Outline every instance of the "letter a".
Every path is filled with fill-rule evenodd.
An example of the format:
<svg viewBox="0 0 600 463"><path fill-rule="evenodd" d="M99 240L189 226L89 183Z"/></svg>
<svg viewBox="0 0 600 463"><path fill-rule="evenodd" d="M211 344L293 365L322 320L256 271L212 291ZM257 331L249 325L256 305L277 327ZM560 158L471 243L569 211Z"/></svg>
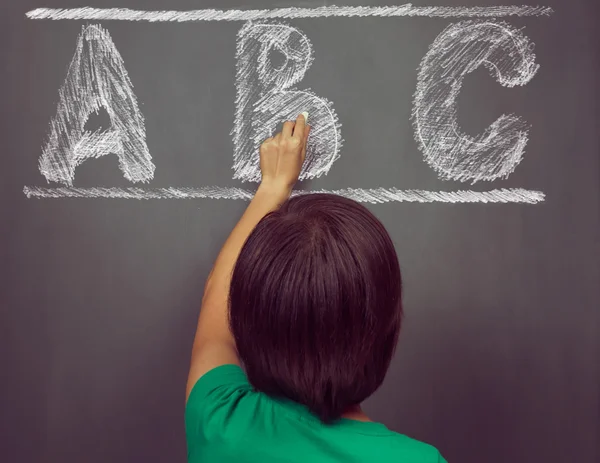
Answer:
<svg viewBox="0 0 600 463"><path fill-rule="evenodd" d="M56 116L50 123L50 133L39 162L40 171L48 180L72 186L76 167L87 159L100 157L112 153L118 156L120 168L127 179L133 182L147 182L153 178L155 168L147 147L144 120L137 103L132 84L125 69L123 61L107 31L96 25L84 27L78 39L76 51L69 67L65 82L59 92L59 101ZM85 130L85 125L91 113L96 112L103 107L110 117L110 128L104 132L100 131L90 132Z"/></svg>

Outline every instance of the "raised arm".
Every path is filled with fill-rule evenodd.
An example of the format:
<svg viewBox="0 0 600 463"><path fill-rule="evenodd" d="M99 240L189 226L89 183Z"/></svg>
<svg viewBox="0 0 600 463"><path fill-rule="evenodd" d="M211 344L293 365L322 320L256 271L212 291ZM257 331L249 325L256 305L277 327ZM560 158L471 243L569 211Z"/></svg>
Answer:
<svg viewBox="0 0 600 463"><path fill-rule="evenodd" d="M241 249L247 238L257 224L265 215L279 207L290 195L293 187L299 176L306 152L306 142L311 127L305 124L307 113L302 113L295 122L289 121L284 123L282 131L273 137L266 140L260 147L260 166L262 179L253 199L226 241L218 256L206 283L192 351L191 362L186 391L186 401L196 381L204 374L215 367L225 364L239 364L235 343L228 324L228 297L231 275Z"/></svg>

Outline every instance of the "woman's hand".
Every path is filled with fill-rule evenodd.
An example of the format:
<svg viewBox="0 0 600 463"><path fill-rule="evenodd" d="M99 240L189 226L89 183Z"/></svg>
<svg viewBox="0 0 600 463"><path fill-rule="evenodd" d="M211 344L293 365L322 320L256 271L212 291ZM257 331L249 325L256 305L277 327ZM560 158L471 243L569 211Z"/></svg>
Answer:
<svg viewBox="0 0 600 463"><path fill-rule="evenodd" d="M306 123L305 112L297 117L296 121L288 121L284 123L282 131L274 136L264 141L260 148L260 167L262 176L261 187L284 192L289 195L300 174L302 166L305 160L307 139L311 128Z"/></svg>

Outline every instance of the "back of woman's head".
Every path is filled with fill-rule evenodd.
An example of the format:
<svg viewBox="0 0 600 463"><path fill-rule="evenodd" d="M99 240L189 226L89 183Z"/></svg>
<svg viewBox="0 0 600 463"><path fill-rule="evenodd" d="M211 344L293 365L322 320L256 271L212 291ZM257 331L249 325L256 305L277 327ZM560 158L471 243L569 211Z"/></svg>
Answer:
<svg viewBox="0 0 600 463"><path fill-rule="evenodd" d="M232 276L229 305L231 328L250 382L257 390L273 396L282 396L305 405L325 423L340 417L348 408L361 402L373 393L382 383L396 346L402 317L400 269L393 244L383 225L363 206L349 199L327 194L309 194L292 198L259 222L242 249Z"/></svg>

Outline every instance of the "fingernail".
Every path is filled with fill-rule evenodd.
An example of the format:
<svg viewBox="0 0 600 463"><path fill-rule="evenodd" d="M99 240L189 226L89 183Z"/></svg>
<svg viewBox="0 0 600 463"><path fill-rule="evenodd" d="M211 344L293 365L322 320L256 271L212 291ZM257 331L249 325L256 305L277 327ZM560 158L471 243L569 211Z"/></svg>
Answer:
<svg viewBox="0 0 600 463"><path fill-rule="evenodd" d="M303 112L301 113L304 117L306 123L307 122L309 113L307 112Z"/></svg>

